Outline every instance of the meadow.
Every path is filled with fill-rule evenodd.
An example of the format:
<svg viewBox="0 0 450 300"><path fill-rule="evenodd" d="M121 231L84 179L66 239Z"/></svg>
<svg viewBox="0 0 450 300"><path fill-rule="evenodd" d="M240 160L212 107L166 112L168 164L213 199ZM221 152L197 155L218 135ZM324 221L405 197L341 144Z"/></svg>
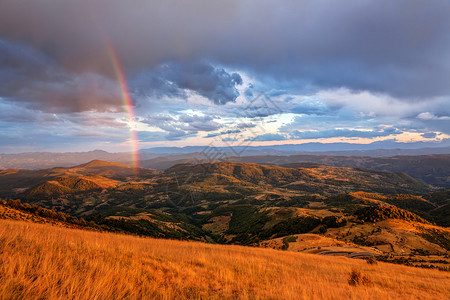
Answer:
<svg viewBox="0 0 450 300"><path fill-rule="evenodd" d="M54 225L5 220L0 220L0 299L195 299L415 299L446 299L450 293L450 272L445 272L383 263L369 264L364 260L334 257L231 245L217 245L198 242L143 238L127 235L72 229ZM354 270L359 271L370 281L356 286L349 284L350 273Z"/></svg>

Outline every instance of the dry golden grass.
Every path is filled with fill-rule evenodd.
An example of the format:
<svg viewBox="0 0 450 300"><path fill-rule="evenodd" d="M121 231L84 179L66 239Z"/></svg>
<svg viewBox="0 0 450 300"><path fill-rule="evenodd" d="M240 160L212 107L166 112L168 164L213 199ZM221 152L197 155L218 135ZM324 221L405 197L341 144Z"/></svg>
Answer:
<svg viewBox="0 0 450 300"><path fill-rule="evenodd" d="M147 299L151 298L168 299L220 299L224 298L253 299L446 299L450 293L450 273L381 263L370 265L364 261L338 257L325 257L309 254L277 251L269 249L216 245L193 242L185 242L157 239L147 239L130 236L86 231L25 222L0 220L0 299ZM348 280L352 270L357 270L370 279L371 285L350 286Z"/></svg>

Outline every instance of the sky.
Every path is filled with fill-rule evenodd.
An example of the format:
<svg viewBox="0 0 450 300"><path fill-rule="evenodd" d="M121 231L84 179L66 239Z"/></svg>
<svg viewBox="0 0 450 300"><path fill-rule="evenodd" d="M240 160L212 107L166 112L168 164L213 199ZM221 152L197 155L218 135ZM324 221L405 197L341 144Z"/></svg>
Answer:
<svg viewBox="0 0 450 300"><path fill-rule="evenodd" d="M315 142L367 144L377 142L422 143L436 146L450 140L450 1L446 0L323 0L273 1L265 0L225 1L193 0L189 1L159 0L0 0L0 153L43 151L86 151L97 149L118 152L161 146L182 146L205 145L222 146L298 144Z"/></svg>

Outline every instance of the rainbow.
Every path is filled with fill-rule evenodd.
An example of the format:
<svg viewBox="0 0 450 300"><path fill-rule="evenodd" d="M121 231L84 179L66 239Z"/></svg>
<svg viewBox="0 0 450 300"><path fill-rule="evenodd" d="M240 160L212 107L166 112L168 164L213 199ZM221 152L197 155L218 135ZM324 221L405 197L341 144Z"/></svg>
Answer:
<svg viewBox="0 0 450 300"><path fill-rule="evenodd" d="M138 177L139 163L139 159L138 142L137 135L135 129L135 117L132 98L130 96L127 84L124 73L119 61L118 56L113 47L108 43L107 45L108 51L118 82L119 82L123 104L126 110L129 122L130 140L129 138L131 149L131 159L134 170L134 174Z"/></svg>

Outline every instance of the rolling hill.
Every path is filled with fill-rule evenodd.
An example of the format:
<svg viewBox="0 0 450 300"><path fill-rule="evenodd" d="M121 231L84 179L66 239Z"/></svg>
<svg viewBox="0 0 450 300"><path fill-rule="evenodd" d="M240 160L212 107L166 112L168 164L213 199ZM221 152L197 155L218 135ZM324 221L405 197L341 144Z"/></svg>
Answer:
<svg viewBox="0 0 450 300"><path fill-rule="evenodd" d="M307 155L275 156L252 156L234 157L230 158L231 161L270 164L282 165L294 168L295 164L308 162L331 166L357 168L391 172L401 172L407 174L416 179L434 185L444 187L450 187L450 154L435 154L433 155L407 156L379 157L355 156Z"/></svg>
<svg viewBox="0 0 450 300"><path fill-rule="evenodd" d="M95 175L89 175L91 176L68 177L60 177L35 186L25 191L23 197L30 199L38 197L57 197L66 194L70 194L91 191L115 188L120 183L118 181Z"/></svg>
<svg viewBox="0 0 450 300"><path fill-rule="evenodd" d="M117 163L109 162L98 160L93 160L93 161L77 166L66 168L56 168L36 170L28 170L8 169L0 171L0 196L4 197L11 196L24 191L29 188L43 183L65 177L72 178L93 175L115 180L127 180L128 177L135 177L135 169L130 166ZM158 173L158 171L144 168L138 168L139 176L144 178L151 177Z"/></svg>
<svg viewBox="0 0 450 300"><path fill-rule="evenodd" d="M311 193L325 194L340 193L361 190L382 193L411 193L416 194L425 193L431 191L431 187L404 174L358 169L325 166L314 164L301 164L289 165L285 167L277 166L272 166L250 163L221 162L219 163L195 164L180 164L172 167L166 170L165 174L169 176L182 176L186 177L191 176L197 181L216 176L222 176L222 178L228 178L234 184L237 180L257 185L270 185L274 187L279 187Z"/></svg>

